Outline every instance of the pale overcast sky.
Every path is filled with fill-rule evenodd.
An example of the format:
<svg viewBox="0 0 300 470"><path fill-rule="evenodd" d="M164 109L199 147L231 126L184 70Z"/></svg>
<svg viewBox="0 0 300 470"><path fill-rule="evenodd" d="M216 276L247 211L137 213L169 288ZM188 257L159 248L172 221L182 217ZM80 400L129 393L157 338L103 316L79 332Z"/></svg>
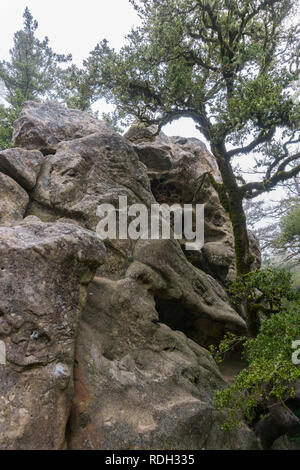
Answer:
<svg viewBox="0 0 300 470"><path fill-rule="evenodd" d="M61 53L72 53L74 62L79 65L82 61L101 39L107 38L113 47L118 48L122 45L125 36L133 25L138 24L138 19L136 13L128 0L53 0L49 1L41 0L1 0L0 5L1 28L0 33L0 52L1 58L8 58L9 49L13 43L13 34L24 25L22 16L27 5L33 16L39 22L38 37L48 36L54 51Z"/></svg>
<svg viewBox="0 0 300 470"><path fill-rule="evenodd" d="M72 53L74 62L79 66L98 42L105 38L109 40L110 45L117 49L123 45L125 37L132 27L138 24L139 20L136 13L128 0L53 0L49 1L41 0L1 0L0 5L1 26L0 31L0 60L9 59L9 50L13 44L13 36L15 32L23 27L23 20L22 16L27 5L39 25L37 35L41 38L48 35L52 49L59 53ZM187 137L200 137L191 119L183 119L165 127L163 131L169 135L179 135ZM108 110L107 106L101 103L100 112Z"/></svg>

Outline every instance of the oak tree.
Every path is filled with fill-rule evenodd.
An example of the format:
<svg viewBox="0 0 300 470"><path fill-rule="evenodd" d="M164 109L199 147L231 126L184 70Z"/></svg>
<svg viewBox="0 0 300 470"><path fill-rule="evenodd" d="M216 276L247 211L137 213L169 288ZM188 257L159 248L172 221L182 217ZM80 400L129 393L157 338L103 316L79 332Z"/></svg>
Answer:
<svg viewBox="0 0 300 470"><path fill-rule="evenodd" d="M114 103L120 118L127 116L145 123L155 123L161 128L166 124L181 117L191 117L199 131L208 140L222 177L222 184L218 183L210 173L208 176L218 193L223 205L229 212L233 227L238 275L242 275L251 271L253 256L250 249L243 200L253 198L298 174L300 170L298 144L300 140L299 123L300 119L299 104L290 96L291 85L298 79L300 50L299 45L300 26L292 22L297 2L291 0L130 0L140 17L141 25L131 31L127 39L127 44L118 52L110 48L106 40L98 44L85 63L85 72L93 86L93 97L106 97L108 101ZM260 176L257 181L245 181L234 169L238 158L251 161L260 169Z"/></svg>

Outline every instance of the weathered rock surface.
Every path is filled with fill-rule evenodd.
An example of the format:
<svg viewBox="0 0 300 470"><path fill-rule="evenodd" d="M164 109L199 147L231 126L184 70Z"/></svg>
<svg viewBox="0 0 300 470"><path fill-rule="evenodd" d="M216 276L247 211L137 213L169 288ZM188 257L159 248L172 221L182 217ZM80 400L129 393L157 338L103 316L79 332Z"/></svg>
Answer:
<svg viewBox="0 0 300 470"><path fill-rule="evenodd" d="M254 434L245 426L231 434L221 429L226 414L215 410L214 391L226 385L217 367L204 347L221 338L225 331L245 332L245 321L231 306L221 283L233 276L232 233L228 217L210 187L194 199L198 178L206 171L217 171L213 161L200 142L153 136L155 129L148 130L149 141L135 140L133 130L125 140L103 123L84 113L68 109L56 103L37 104L28 102L15 124L14 144L25 149L41 151L45 156L37 173L29 167L29 173L39 174L31 193L26 222L12 227L0 227L0 293L1 328L0 347L4 341L7 363L3 365L3 350L0 354L0 398L6 406L0 408L0 448L141 449L250 449L259 447ZM117 204L120 195L128 196L128 204L142 203L149 207L153 202L205 202L208 216L208 239L203 250L190 256L176 240L105 240L106 252L94 232L99 219L95 212L100 203ZM90 282L98 264L96 278ZM85 305L85 287L89 282ZM22 208L19 218L25 216Z"/></svg>
<svg viewBox="0 0 300 470"><path fill-rule="evenodd" d="M22 111L19 117L14 124L13 141L14 146L26 149L42 150L45 154L52 153L56 150L58 143L64 140L67 141L86 136L96 132L101 133L113 132L106 123L95 119L87 113L76 110L70 110L56 102L50 102L43 104L29 101L25 103Z"/></svg>
<svg viewBox="0 0 300 470"><path fill-rule="evenodd" d="M234 242L231 223L228 215L221 205L217 193L204 176L207 173L212 173L217 181L221 181L219 171L215 161L202 142L195 138L169 137L161 133L157 135L157 126L144 127L140 125L135 125L124 135L132 144L140 159L147 167L147 171L151 184L152 192L159 203L171 204L175 203L184 204L193 203L204 204L205 216L205 244L202 250L197 252L190 251L185 254L191 263L214 277L223 283L235 279L235 265ZM184 250L184 239L182 245Z"/></svg>
<svg viewBox="0 0 300 470"><path fill-rule="evenodd" d="M96 215L97 206L102 203L112 203L116 205L120 195L127 196L129 204L139 200L147 205L155 201L150 189L150 185L144 165L140 162L135 152L120 136L108 130L106 134L95 133L82 138L58 144L56 154L48 156L42 173L32 197L34 201L48 207L54 214L59 212L68 216L76 218L90 229L95 229L99 219Z"/></svg>
<svg viewBox="0 0 300 470"><path fill-rule="evenodd" d="M68 443L69 449L204 449L253 449L258 447L254 434L245 426L234 432L224 432L221 428L226 413L216 412L213 399L214 391L224 386L224 382L210 354L179 331L174 331L159 321L150 283L140 282L130 278L114 281L103 278L96 278L91 286L77 342L75 374L75 392L69 426ZM162 282L158 277L157 283Z"/></svg>
<svg viewBox="0 0 300 470"><path fill-rule="evenodd" d="M74 350L81 309L85 299L85 285L92 277L97 267L103 260L105 253L104 245L93 233L69 224L45 224L34 218L29 218L20 225L12 227L0 227L0 341L5 344L6 364L0 365L0 449L65 449L65 431L70 409L73 389Z"/></svg>
<svg viewBox="0 0 300 470"><path fill-rule="evenodd" d="M29 203L29 197L27 193L23 188L7 175L0 173L0 225L8 225L22 220L24 216L26 210Z"/></svg>
<svg viewBox="0 0 300 470"><path fill-rule="evenodd" d="M25 190L29 191L34 188L44 157L42 153L38 151L30 151L18 148L4 150L0 154L0 172L9 176L22 186Z"/></svg>
<svg viewBox="0 0 300 470"><path fill-rule="evenodd" d="M148 207L155 202L151 189L145 166L139 160L131 146L122 137L110 131L106 134L94 133L82 138L58 144L56 153L47 157L36 186L32 194L33 203L28 213L47 219L51 212L54 219L63 216L75 219L89 229L94 230L99 220L96 214L97 206L102 203L109 203L117 207L119 195L127 196L128 204L143 203ZM178 303L178 316L182 324L187 323L196 336L203 338L202 346L212 339L203 340L208 330L207 325L210 321L215 332L215 340L220 339L227 329L236 332L245 333L245 323L238 313L229 305L227 296L221 286L212 278L189 263L183 254L178 242L156 243L152 241L137 245L142 248L136 249L136 243L131 240L110 240L106 243L108 255L100 274L116 279L124 276L127 269L134 260L139 261L159 271L167 281L164 295ZM187 159L185 169L193 174L194 168ZM180 161L180 168L184 170L184 163ZM199 158L199 154L193 161L195 165ZM204 320L206 328L201 327ZM38 112L34 106L34 113ZM172 304L169 309L174 309Z"/></svg>
<svg viewBox="0 0 300 470"><path fill-rule="evenodd" d="M284 450L289 451L296 450L300 451L299 441L299 437L297 436L293 436L295 437L291 439L286 435L277 439L274 443L272 447L272 450L277 450L282 451Z"/></svg>

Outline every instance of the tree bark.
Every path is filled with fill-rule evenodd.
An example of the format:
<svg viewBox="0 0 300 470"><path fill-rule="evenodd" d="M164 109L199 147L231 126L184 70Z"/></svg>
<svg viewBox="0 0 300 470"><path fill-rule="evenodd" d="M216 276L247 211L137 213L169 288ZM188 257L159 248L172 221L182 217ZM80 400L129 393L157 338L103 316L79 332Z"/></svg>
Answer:
<svg viewBox="0 0 300 470"><path fill-rule="evenodd" d="M247 274L251 271L251 266L254 260L254 258L250 250L250 245L245 214L243 206L243 197L236 181L236 178L231 167L230 160L223 145L212 145L212 151L215 157L222 177L223 185L223 190L226 194L227 209L229 213L232 224L234 236L236 261L237 275L240 276Z"/></svg>

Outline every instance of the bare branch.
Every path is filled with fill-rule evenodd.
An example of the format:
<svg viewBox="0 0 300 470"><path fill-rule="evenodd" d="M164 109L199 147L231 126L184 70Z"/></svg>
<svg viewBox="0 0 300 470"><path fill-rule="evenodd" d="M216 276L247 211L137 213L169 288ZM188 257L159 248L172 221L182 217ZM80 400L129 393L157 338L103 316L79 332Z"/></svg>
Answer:
<svg viewBox="0 0 300 470"><path fill-rule="evenodd" d="M273 127L273 128L268 131L262 130L257 137L257 138L252 141L249 145L235 149L231 150L232 151L227 152L228 157L231 158L239 154L244 153L242 154L247 154L253 150L258 146L261 144L271 140L275 133L276 128Z"/></svg>
<svg viewBox="0 0 300 470"><path fill-rule="evenodd" d="M240 187L241 194L247 199L251 199L258 196L264 192L269 191L279 183L285 181L298 175L300 171L300 164L288 171L278 171L270 178L260 182L252 182L247 184ZM300 152L293 156L293 161L300 157ZM285 163L287 164L282 166L284 167L289 163ZM289 158L286 160L290 160L290 156Z"/></svg>

